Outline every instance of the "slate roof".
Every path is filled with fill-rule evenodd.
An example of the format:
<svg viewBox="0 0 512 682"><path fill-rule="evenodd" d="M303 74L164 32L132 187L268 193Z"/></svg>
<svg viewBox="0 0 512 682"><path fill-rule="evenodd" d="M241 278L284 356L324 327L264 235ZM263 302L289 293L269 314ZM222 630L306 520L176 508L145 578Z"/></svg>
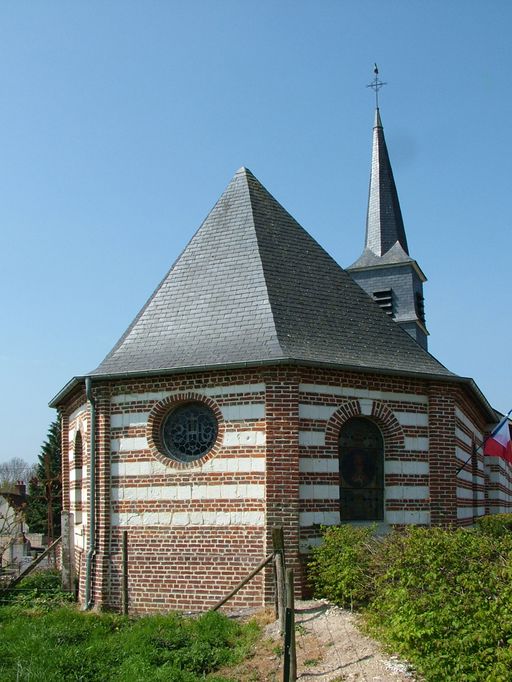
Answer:
<svg viewBox="0 0 512 682"><path fill-rule="evenodd" d="M242 168L237 173L202 225L121 339L91 376L115 375L288 361L442 376L454 376L384 313L352 279L287 212L247 169Z"/></svg>
<svg viewBox="0 0 512 682"><path fill-rule="evenodd" d="M409 262L414 262L409 254L403 219L386 143L379 109L377 107L374 122L371 171L366 226L365 248L360 258L347 269L366 267L374 265L379 265Z"/></svg>

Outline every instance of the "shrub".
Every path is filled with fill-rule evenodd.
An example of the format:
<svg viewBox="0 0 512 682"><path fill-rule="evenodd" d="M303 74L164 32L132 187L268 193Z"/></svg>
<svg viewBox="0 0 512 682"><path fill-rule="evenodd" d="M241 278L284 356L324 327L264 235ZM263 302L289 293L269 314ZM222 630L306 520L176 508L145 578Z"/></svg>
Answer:
<svg viewBox="0 0 512 682"><path fill-rule="evenodd" d="M378 552L379 541L375 536L375 526L362 527L347 525L323 528L323 544L312 549L312 557L308 567L308 574L316 597L326 598L337 605L351 608L365 604L373 593L375 566L375 556Z"/></svg>
<svg viewBox="0 0 512 682"><path fill-rule="evenodd" d="M393 535L386 540L381 553L382 565L388 567L376 580L376 591L367 611L367 619L373 631L418 666L427 680L452 680L504 682L509 679L512 662L512 535L499 537L460 529L453 531L414 528L405 533Z"/></svg>
<svg viewBox="0 0 512 682"><path fill-rule="evenodd" d="M500 514L490 515L479 518L476 523L476 530L479 532L492 535L496 537L500 537L508 533L512 533L512 513L504 514Z"/></svg>
<svg viewBox="0 0 512 682"><path fill-rule="evenodd" d="M347 526L324 529L324 544L314 550L310 570L316 595L326 597L335 603L346 606L366 604L365 617L370 631L416 665L428 682L443 680L463 680L467 682L507 682L511 679L512 661L512 533L508 532L510 514L482 521L476 531L460 529L452 530L412 528L406 531L392 533L379 540L372 537L373 529Z"/></svg>

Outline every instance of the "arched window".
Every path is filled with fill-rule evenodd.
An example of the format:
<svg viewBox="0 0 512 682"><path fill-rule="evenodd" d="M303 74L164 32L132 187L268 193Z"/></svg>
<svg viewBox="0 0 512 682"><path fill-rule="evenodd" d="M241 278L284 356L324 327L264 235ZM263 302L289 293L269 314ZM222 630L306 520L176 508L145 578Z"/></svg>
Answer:
<svg viewBox="0 0 512 682"><path fill-rule="evenodd" d="M346 422L340 431L339 440L340 492L340 520L382 520L384 516L384 452L382 435L376 424L368 419L356 417Z"/></svg>
<svg viewBox="0 0 512 682"><path fill-rule="evenodd" d="M82 492L83 464L83 449L81 433L78 431L75 438L74 447L74 461L73 463L74 475L71 481L70 494L71 492L71 510L74 515L74 521L76 525L82 523L82 500L83 496Z"/></svg>

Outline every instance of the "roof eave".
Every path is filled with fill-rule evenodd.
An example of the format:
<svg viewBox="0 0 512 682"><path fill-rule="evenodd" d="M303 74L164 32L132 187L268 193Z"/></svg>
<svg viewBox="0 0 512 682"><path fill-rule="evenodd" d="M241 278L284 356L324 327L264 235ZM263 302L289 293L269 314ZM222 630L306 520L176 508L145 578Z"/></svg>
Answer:
<svg viewBox="0 0 512 682"><path fill-rule="evenodd" d="M423 332L426 336L430 336L430 332L428 331L426 327L419 318L415 317L403 318L394 317L390 318L397 324L402 325L408 323L414 323L418 325L418 326Z"/></svg>
<svg viewBox="0 0 512 682"><path fill-rule="evenodd" d="M53 408L59 407L71 391L82 383L87 375L95 381L106 381L177 374L188 372L198 372L231 369L242 369L246 368L279 365L286 365L312 367L369 373L377 373L389 376L403 376L430 381L453 382L468 386L484 409L491 421L496 420L496 413L472 378L459 376L454 374L439 374L354 365L283 357L281 358L232 363L225 363L195 366L186 366L171 368L101 374L90 374L73 377L50 402L49 406Z"/></svg>
<svg viewBox="0 0 512 682"><path fill-rule="evenodd" d="M361 271L365 271L373 269L380 269L393 267L397 267L412 266L418 275L422 282L426 282L427 278L421 269L416 260L412 259L407 261L399 262L379 263L363 266L352 265L344 269L349 272Z"/></svg>
<svg viewBox="0 0 512 682"><path fill-rule="evenodd" d="M58 407L72 390L83 382L85 378L85 375L81 376L75 376L52 398L48 404L52 408L58 408Z"/></svg>

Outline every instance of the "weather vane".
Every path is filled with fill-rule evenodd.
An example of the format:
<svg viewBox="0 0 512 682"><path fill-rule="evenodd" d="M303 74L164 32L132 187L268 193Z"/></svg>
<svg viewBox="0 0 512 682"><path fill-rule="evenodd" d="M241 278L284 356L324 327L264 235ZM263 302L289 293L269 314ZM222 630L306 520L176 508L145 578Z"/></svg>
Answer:
<svg viewBox="0 0 512 682"><path fill-rule="evenodd" d="M388 83L382 82L379 78L379 72L377 64L375 62L374 67L374 78L373 82L365 86L373 89L375 93L376 103L376 108L379 108L379 101L378 96L379 90Z"/></svg>

